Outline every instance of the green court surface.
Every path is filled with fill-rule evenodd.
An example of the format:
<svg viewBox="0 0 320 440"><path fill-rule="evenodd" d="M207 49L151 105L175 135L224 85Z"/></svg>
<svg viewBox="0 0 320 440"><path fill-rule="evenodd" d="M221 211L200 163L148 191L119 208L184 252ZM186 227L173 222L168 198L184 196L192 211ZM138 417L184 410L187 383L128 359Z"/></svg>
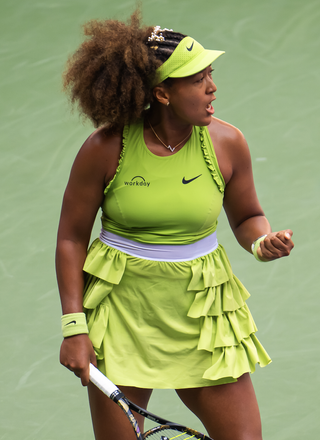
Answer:
<svg viewBox="0 0 320 440"><path fill-rule="evenodd" d="M320 78L320 4L318 0L205 0L189 1L175 0L147 1L142 3L145 23L171 28L193 36L206 47L225 50L226 54L215 63L214 77L217 87L216 116L237 126L245 135L251 149L257 192L274 230L288 228L294 231L295 249L289 258L262 265L240 248L233 237L223 216L218 231L219 241L225 245L235 272L253 295L248 302L259 328L258 336L273 359L273 363L252 376L260 404L265 440L287 440L316 439L320 436L319 399L319 336L320 299L317 280L319 273L319 248ZM134 8L135 1L63 0L0 0L0 82L1 172L0 275L1 279L0 340L1 365L0 384L0 440L93 440L86 393L76 377L59 365L60 327L60 308L54 270L54 249L62 195L75 154L92 129L88 123L83 124L76 114L71 114L66 98L61 91L61 73L67 57L80 41L80 25L88 19L111 17L125 19ZM150 404L151 411L201 430L201 425L181 404L173 391L155 391Z"/></svg>

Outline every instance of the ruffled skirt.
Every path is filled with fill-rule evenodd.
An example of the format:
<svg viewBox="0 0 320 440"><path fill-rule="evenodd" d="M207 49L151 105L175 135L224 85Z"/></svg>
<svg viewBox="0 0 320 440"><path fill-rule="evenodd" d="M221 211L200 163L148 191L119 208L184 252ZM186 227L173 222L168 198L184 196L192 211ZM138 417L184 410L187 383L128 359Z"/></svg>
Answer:
<svg viewBox="0 0 320 440"><path fill-rule="evenodd" d="M174 263L143 260L129 255L108 246L96 239L90 248L84 267L86 281L83 306L87 316L89 332L97 357L99 369L118 385L123 385L147 388L169 388L173 389L199 387L233 382L246 372L254 372L257 362L263 367L272 361L255 335L257 328L245 301L250 295L238 279L233 275L229 261L221 244L214 252L191 261Z"/></svg>

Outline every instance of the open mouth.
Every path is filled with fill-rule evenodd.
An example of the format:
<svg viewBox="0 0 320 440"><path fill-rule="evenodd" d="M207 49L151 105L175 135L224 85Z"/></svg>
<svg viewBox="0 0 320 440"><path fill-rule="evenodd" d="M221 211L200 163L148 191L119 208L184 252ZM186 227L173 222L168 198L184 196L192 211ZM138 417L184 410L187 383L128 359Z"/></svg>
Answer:
<svg viewBox="0 0 320 440"><path fill-rule="evenodd" d="M214 113L214 109L211 103L211 102L207 105L206 109L208 113L212 115Z"/></svg>

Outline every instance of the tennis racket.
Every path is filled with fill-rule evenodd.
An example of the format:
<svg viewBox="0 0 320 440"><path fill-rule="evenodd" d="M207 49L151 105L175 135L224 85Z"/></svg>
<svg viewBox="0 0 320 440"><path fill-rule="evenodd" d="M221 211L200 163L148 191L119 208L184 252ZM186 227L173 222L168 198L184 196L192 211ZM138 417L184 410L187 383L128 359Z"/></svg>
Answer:
<svg viewBox="0 0 320 440"><path fill-rule="evenodd" d="M152 440L185 440L189 439L212 440L211 438L197 431L169 421L151 413L135 404L125 397L125 396L116 385L115 385L94 366L90 363L90 381L96 385L101 391L117 404L124 412L129 420L138 440L143 440L147 439ZM142 416L160 424L160 426L153 428L142 434L139 428L138 424L131 411L134 411Z"/></svg>

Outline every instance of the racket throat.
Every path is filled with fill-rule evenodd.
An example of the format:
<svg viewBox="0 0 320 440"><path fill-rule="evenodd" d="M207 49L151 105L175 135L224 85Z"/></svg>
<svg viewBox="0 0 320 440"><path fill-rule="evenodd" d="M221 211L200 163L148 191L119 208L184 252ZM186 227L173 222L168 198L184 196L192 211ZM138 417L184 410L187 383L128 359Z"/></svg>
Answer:
<svg viewBox="0 0 320 440"><path fill-rule="evenodd" d="M111 399L115 402L116 402L117 404L120 399L126 401L125 395L119 390L114 391L111 395L110 393L110 399Z"/></svg>

